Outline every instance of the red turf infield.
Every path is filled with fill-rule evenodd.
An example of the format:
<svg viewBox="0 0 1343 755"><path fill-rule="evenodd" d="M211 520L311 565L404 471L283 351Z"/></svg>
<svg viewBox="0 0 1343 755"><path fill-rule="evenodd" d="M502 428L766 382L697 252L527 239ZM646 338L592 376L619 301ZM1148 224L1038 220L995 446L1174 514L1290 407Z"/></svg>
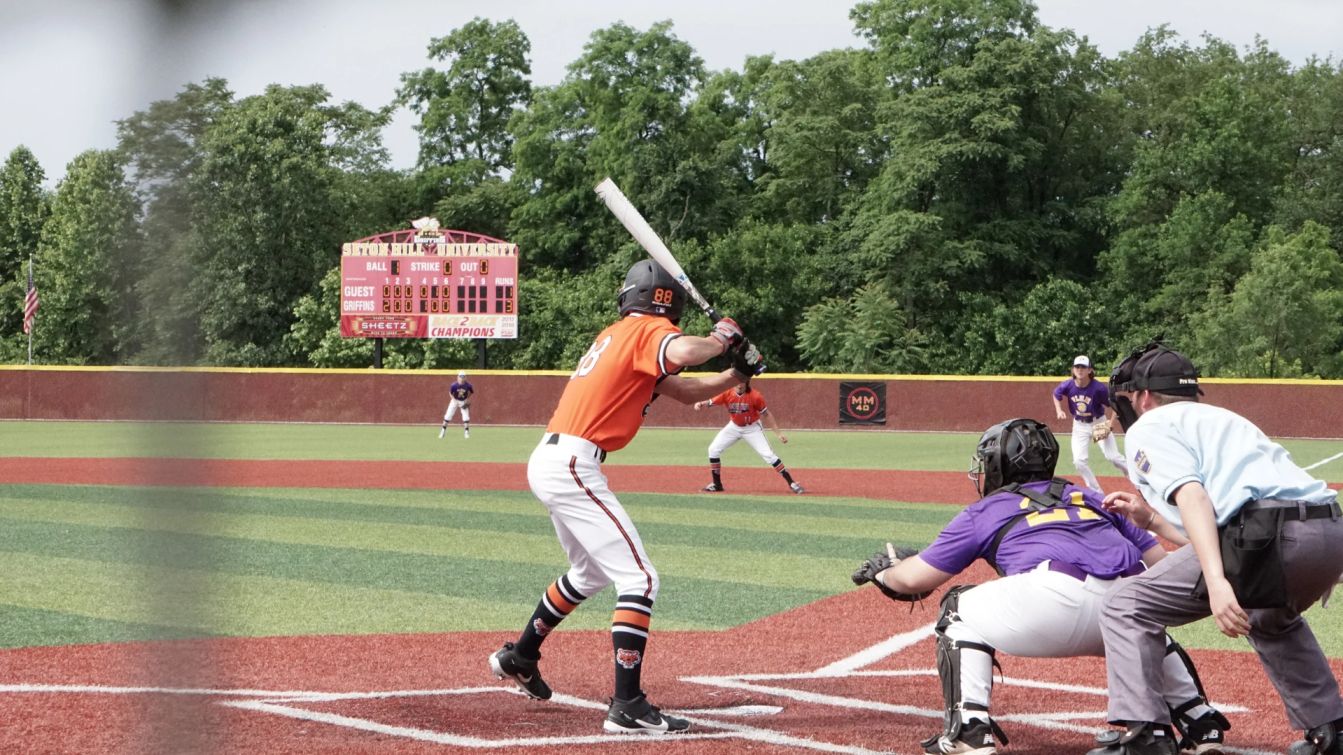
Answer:
<svg viewBox="0 0 1343 755"><path fill-rule="evenodd" d="M645 683L657 703L671 710L703 709L695 716L700 737L612 742L601 738L602 707L610 688L609 640L605 632L560 631L546 644L543 670L561 697L543 704L501 690L484 660L510 633L211 639L179 642L28 648L0 652L0 752L430 752L449 751L721 754L741 752L919 752L918 741L939 727L940 696L929 638L863 665L853 655L928 624L935 616L936 597L914 613L893 606L870 590L856 590L721 633L656 632L651 646ZM120 459L0 460L0 482L369 488L368 480L437 480L440 489L471 472L472 488L487 478L499 489L526 489L520 466L507 464L484 476L480 464L266 462ZM1013 740L1005 753L1083 753L1104 716L1104 665L1100 659L1031 660L1003 658L1007 679L996 688L994 708ZM1245 751L1280 752L1296 737L1256 660L1248 653L1193 652L1215 701L1235 708L1230 744ZM808 469L803 481L814 493L929 501L965 501L963 475ZM671 492L697 489L703 470L612 466L606 469L616 490ZM774 473L743 469L735 493L782 493ZM721 710L741 705L778 706L779 713L746 717L724 715ZM722 679L741 674L794 674L788 679ZM983 565L966 582L993 577ZM319 698L313 693L347 693L342 699Z"/></svg>
<svg viewBox="0 0 1343 755"><path fill-rule="evenodd" d="M740 752L918 752L917 741L939 727L940 688L933 675L871 675L875 673L933 668L932 640L924 639L869 665L811 678L748 681L746 690L693 682L690 677L813 672L932 620L935 602L910 614L867 590L858 590L721 633L655 632L645 679L654 700L670 710L721 709L744 705L779 706L777 714L740 717L700 712L696 730L723 735L715 723L750 728L729 738L609 742L584 739L601 735L602 704L609 692L609 640L603 631L559 632L546 644L543 670L557 692L575 699L540 703L500 690L484 660L508 636L500 633L229 639L25 649L1 652L0 750L36 752L326 752L409 753L487 749L492 752L581 751L588 753L680 752L701 755ZM1007 682L995 686L995 709L1013 741L1007 752L1037 755L1086 751L1091 739L1083 728L1101 726L1105 698L1079 688L1104 687L1104 667L1099 659L1033 660L1003 658ZM1252 655L1193 652L1216 701L1248 709L1230 714L1234 747L1279 753L1293 738L1281 707ZM439 691L435 693L332 700L294 700L297 692L368 693ZM22 691L13 685L94 685L107 689ZM273 712L229 705L279 699ZM198 690L194 693L116 691L116 687ZM1030 679L1053 688L1017 686L1016 679ZM536 738L574 738L543 746ZM203 694L202 690L235 690L225 694Z"/></svg>

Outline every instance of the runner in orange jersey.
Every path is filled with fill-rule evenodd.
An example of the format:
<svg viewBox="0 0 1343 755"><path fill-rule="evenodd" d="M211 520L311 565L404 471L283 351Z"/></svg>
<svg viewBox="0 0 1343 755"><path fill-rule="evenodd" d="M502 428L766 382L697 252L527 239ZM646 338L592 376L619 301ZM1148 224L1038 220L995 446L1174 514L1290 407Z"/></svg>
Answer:
<svg viewBox="0 0 1343 755"><path fill-rule="evenodd" d="M722 492L724 488L721 477L721 455L737 441L745 441L768 464L780 474L793 493L802 494L805 490L793 478L778 456L774 454L763 431L762 420L775 432L781 443L788 443L774 416L769 410L762 394L747 381L708 400L698 402L693 406L697 410L710 406L724 406L728 411L730 420L711 442L708 453L712 482L704 488L704 492Z"/></svg>
<svg viewBox="0 0 1343 755"><path fill-rule="evenodd" d="M660 580L626 511L609 488L600 466L608 453L625 447L638 431L651 400L663 394L688 405L714 395L764 369L736 323L726 318L715 324L708 337L684 336L678 327L687 294L671 275L648 259L632 266L618 297L621 319L601 332L572 375L542 439L528 462L528 478L532 491L547 508L571 568L548 587L517 641L508 643L488 659L494 674L511 678L534 699L549 699L551 690L539 673L540 645L553 628L586 599L613 582L618 596L611 626L616 689L603 726L606 732L660 734L684 731L690 722L661 712L645 696L639 683L654 603ZM706 379L678 376L682 368L698 365L726 353L734 366Z"/></svg>

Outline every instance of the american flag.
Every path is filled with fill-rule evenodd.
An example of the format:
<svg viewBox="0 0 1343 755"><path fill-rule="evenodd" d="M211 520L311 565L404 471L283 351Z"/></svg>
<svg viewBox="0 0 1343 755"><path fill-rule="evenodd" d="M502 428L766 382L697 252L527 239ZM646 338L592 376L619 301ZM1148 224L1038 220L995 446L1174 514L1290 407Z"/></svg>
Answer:
<svg viewBox="0 0 1343 755"><path fill-rule="evenodd" d="M28 273L26 294L24 308L23 330L24 334L29 334L32 330L32 325L37 311L39 307L39 299L37 290L33 278L32 262L30 258Z"/></svg>

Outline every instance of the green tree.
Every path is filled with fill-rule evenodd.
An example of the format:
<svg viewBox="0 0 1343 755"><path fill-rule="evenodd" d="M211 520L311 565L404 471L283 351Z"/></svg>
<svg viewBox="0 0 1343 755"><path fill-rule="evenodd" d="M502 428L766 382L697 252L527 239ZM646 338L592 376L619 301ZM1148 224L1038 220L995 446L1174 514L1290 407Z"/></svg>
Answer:
<svg viewBox="0 0 1343 755"><path fill-rule="evenodd" d="M854 11L872 41L894 93L881 110L880 128L890 142L890 157L842 222L841 245L851 275L882 282L918 331L941 335L924 355L930 369L952 371L964 369L965 360L954 340L969 293L1009 298L1052 275L1081 279L1094 277L1094 254L1105 245L1105 229L1095 201L1117 187L1125 168L1116 151L1112 122L1121 104L1101 96L1109 74L1100 53L1068 31L1056 32L1035 24L1033 6L1025 2L962 2L958 0L882 0Z"/></svg>
<svg viewBox="0 0 1343 755"><path fill-rule="evenodd" d="M962 372L1001 375L1048 375L1066 373L1065 360L1078 353L1088 353L1097 364L1103 364L1125 347L1118 334L1108 335L1113 316L1103 301L1098 301L1087 287L1073 280L1050 277L1021 296L1002 301L980 296L967 310L963 331L957 340L959 354L964 360Z"/></svg>
<svg viewBox="0 0 1343 755"><path fill-rule="evenodd" d="M863 286L849 299L831 298L808 308L797 333L798 350L814 370L856 373L892 373L917 371L922 361L923 335L908 325L908 318L888 291L884 291L881 283L875 282Z"/></svg>
<svg viewBox="0 0 1343 755"><path fill-rule="evenodd" d="M1287 91L1290 147L1292 157L1290 169L1274 201L1274 223L1296 230L1309 219L1330 228L1333 245L1343 244L1343 203L1337 200L1343 193L1343 133L1338 126L1343 120L1343 62L1311 60L1293 73L1290 87Z"/></svg>
<svg viewBox="0 0 1343 755"><path fill-rule="evenodd" d="M511 166L512 136L506 126L515 112L526 107L530 99L530 41L514 20L494 23L478 17L445 36L432 39L427 47L430 59L446 63L446 69L430 68L402 75L397 102L408 106L420 119L416 129L420 136L419 166L423 170L475 161L486 173L496 173Z"/></svg>
<svg viewBox="0 0 1343 755"><path fill-rule="evenodd" d="M0 169L0 303L0 344L22 334L22 314L29 258L36 251L41 232L49 213L49 198L42 186L44 171L28 147L19 146L12 151ZM0 346L0 361L9 361L14 358L9 348ZM23 356L26 360L26 343Z"/></svg>
<svg viewBox="0 0 1343 755"><path fill-rule="evenodd" d="M205 160L204 136L233 104L233 95L224 79L210 78L199 84L187 84L174 98L154 102L148 108L118 122L118 151L126 160L128 174L144 212L140 222L143 235L144 274L136 284L136 296L149 304L137 321L137 340L143 344L134 360L142 363L172 365L195 363L205 350L200 326L206 301L192 285L204 258L200 235L193 221L195 211L192 180Z"/></svg>
<svg viewBox="0 0 1343 755"><path fill-rule="evenodd" d="M141 308L133 290L140 273L140 243L135 220L138 208L116 152L91 150L78 155L70 164L52 202L51 215L44 227L37 256L37 276L41 299L40 325L34 333L35 359L54 364L111 364L125 361L136 350L131 324Z"/></svg>
<svg viewBox="0 0 1343 755"><path fill-rule="evenodd" d="M1225 295L1249 267L1249 249L1272 215L1273 200L1294 162L1288 99L1292 80L1287 62L1260 42L1241 57L1229 43L1206 36L1201 47L1191 47L1163 28L1148 33L1116 64L1116 89L1132 106L1121 116L1141 138L1136 143L1130 172L1106 210L1114 231L1113 243L1099 256L1107 299L1120 301L1130 318L1124 329L1173 332L1185 330L1207 296Z"/></svg>
<svg viewBox="0 0 1343 755"><path fill-rule="evenodd" d="M625 242L626 233L605 211L591 189L605 176L610 174L666 240L704 237L716 217L699 209L716 205L715 197L723 185L716 173L719 164L710 158L716 145L703 140L692 128L691 104L704 76L703 64L691 47L671 34L671 22L660 22L644 33L620 23L595 32L558 87L537 91L532 107L513 121L515 169L512 180L526 191L526 198L513 214L509 237L540 264L576 271L592 267L597 258ZM709 157L694 153L695 146L711 151Z"/></svg>
<svg viewBox="0 0 1343 755"><path fill-rule="evenodd" d="M758 205L768 207L768 217L787 222L833 222L877 173L888 147L877 127L878 107L881 91L872 53L868 50L835 50L801 62L785 61L774 65L767 74L761 105L770 123L767 136L770 152L767 170L757 179Z"/></svg>
<svg viewBox="0 0 1343 755"><path fill-rule="evenodd" d="M1208 374L1232 377L1343 377L1343 257L1331 246L1328 229L1309 220L1298 233L1290 234L1277 227L1270 227L1264 246L1255 252L1250 271L1239 280L1230 295L1215 293L1193 320L1197 359Z"/></svg>
<svg viewBox="0 0 1343 755"><path fill-rule="evenodd" d="M204 358L208 363L259 366L290 364L292 357L284 341L293 323L295 306L301 296L313 292L337 259L341 242L350 240L347 229L349 206L338 192L342 170L372 170L382 158L376 135L368 132L381 127L386 118L350 103L340 106L325 105L329 95L323 87L270 87L261 95L243 99L227 110L203 137L204 158L192 181L202 261L192 291L202 300L202 330L206 343Z"/></svg>

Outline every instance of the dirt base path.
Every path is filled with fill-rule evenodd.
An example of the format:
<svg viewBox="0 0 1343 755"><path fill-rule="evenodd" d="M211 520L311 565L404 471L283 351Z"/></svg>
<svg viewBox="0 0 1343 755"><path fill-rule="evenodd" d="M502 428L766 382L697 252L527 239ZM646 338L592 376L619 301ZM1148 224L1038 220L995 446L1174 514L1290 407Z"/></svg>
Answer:
<svg viewBox="0 0 1343 755"><path fill-rule="evenodd" d="M528 490L525 465L504 463L315 461L309 460L238 460L151 458L0 458L0 484L76 484L185 486L357 488ZM975 499L974 488L964 473L837 469L794 470L795 476L809 494L923 502L968 503ZM710 481L706 468L661 466L607 465L603 469L616 492L695 493ZM781 477L769 468L754 468L733 468L727 478L729 493L753 495L790 495ZM1122 484L1121 478L1107 478L1107 483Z"/></svg>

